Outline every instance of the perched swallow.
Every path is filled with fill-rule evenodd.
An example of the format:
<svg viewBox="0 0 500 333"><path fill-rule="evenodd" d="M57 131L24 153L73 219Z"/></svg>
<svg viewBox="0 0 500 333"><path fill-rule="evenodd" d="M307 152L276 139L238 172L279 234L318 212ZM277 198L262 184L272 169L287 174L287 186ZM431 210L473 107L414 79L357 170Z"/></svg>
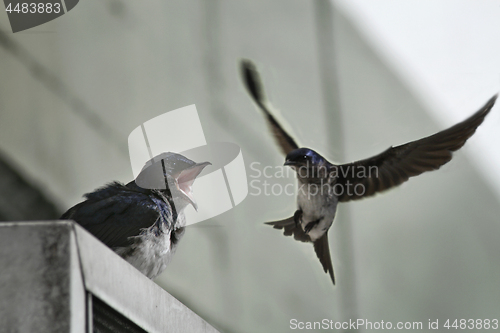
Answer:
<svg viewBox="0 0 500 333"><path fill-rule="evenodd" d="M298 208L293 216L283 220L267 223L278 229L284 229L284 235L289 236L293 235L296 240L304 242L312 242L316 253L326 273L330 274L333 285L335 281L328 241L327 232L333 223L338 203L365 198L399 185L413 177L428 171L436 170L451 160L453 152L461 148L474 133L494 105L497 95L493 96L481 109L467 119L445 130L430 136L398 146L392 147L373 157L348 164L338 165L331 163L312 149L299 147L295 140L287 133L270 112L270 105L265 96L259 74L251 61L244 59L241 63L241 73L244 84L253 100L264 113L271 131L282 152L286 155L285 165L291 167L296 171L299 184L297 199Z"/></svg>
<svg viewBox="0 0 500 333"><path fill-rule="evenodd" d="M86 200L76 205L63 214L61 219L70 219L75 221L144 274L151 279L155 278L165 269L174 253L183 234L186 223L184 209L190 204L197 208L192 191L192 186L195 179L210 162L196 163L180 154L170 153L165 153L149 161L136 179L125 185L118 182L114 182L85 195ZM155 178L152 171L160 171L159 177Z"/></svg>

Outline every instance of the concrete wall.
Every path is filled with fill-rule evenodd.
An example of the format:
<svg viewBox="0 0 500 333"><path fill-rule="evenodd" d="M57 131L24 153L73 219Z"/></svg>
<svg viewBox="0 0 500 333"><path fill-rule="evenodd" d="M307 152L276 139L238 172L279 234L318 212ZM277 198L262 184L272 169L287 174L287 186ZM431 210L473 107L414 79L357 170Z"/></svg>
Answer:
<svg viewBox="0 0 500 333"><path fill-rule="evenodd" d="M129 181L132 177L126 146L129 131L158 114L196 103L208 141L230 141L241 145L249 177L257 175L250 163L259 161L262 167L282 165L283 160L269 134L265 123L242 87L238 75L238 60L243 57L252 59L259 65L269 97L300 144L313 148L334 161L345 162L376 154L392 145L400 144L440 130L422 105L368 45L350 21L324 1L153 1L147 2L86 0L62 18L23 33L10 34L5 20L0 20L0 149L34 181L43 184L63 209L77 203L83 193L112 180ZM309 321L365 318L372 321L423 321L451 318L493 318L500 299L496 286L500 273L497 217L500 209L481 175L470 165L465 152L459 152L453 162L439 171L413 179L400 188L368 200L342 205L330 234L330 245L338 282L334 288L317 261L312 246L292 241L262 223L290 216L295 210L294 196L251 195L236 208L209 221L190 226L170 267L155 281L221 331L242 332L290 332L290 320ZM293 178L272 178L269 183L285 185L294 182Z"/></svg>
<svg viewBox="0 0 500 333"><path fill-rule="evenodd" d="M4 223L0 224L0 237L3 254L0 259L2 270L0 277L0 332L70 332L74 333L93 332L94 314L87 298L89 294L97 297L110 307L147 332L185 332L216 333L214 328L173 297L164 291L87 232L73 222L57 221L53 222L38 222ZM130 332L123 327L119 331Z"/></svg>

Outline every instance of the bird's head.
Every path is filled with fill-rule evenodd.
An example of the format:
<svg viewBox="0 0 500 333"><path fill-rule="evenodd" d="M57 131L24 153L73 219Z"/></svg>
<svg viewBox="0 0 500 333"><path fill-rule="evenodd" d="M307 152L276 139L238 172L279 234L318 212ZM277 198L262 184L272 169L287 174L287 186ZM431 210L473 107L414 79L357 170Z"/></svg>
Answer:
<svg viewBox="0 0 500 333"><path fill-rule="evenodd" d="M179 154L168 152L159 155L148 161L134 181L140 187L146 189L151 189L169 192L178 210L181 210L190 204L197 210L197 204L194 198L193 193L192 186L196 178L210 162L197 163Z"/></svg>
<svg viewBox="0 0 500 333"><path fill-rule="evenodd" d="M292 167L297 173L301 178L315 178L319 177L324 173L318 173L325 169L326 174L328 171L328 167L329 163L319 154L313 150L308 148L300 148L294 150L287 154L286 159L284 165Z"/></svg>
<svg viewBox="0 0 500 333"><path fill-rule="evenodd" d="M294 168L305 166L310 166L322 164L324 162L324 158L319 154L313 150L308 148L300 148L294 150L287 154L286 159L284 165L286 166L290 166Z"/></svg>
<svg viewBox="0 0 500 333"><path fill-rule="evenodd" d="M208 162L197 163L179 154L173 153L167 153L164 159L164 175L168 182L170 191L176 205L180 204L184 207L190 204L197 210L198 207L193 195L192 186L196 178L203 170L207 166L212 164Z"/></svg>

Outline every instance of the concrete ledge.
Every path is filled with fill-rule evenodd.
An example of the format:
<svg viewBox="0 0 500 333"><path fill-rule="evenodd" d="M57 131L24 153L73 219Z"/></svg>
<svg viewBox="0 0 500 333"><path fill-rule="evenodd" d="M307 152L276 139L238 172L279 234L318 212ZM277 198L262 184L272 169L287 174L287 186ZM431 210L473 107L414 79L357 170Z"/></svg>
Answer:
<svg viewBox="0 0 500 333"><path fill-rule="evenodd" d="M88 295L93 295L138 326L148 332L218 332L213 327L176 299L143 275L73 221L55 221L51 222L34 222L0 223L0 321L6 332L92 332L92 309Z"/></svg>

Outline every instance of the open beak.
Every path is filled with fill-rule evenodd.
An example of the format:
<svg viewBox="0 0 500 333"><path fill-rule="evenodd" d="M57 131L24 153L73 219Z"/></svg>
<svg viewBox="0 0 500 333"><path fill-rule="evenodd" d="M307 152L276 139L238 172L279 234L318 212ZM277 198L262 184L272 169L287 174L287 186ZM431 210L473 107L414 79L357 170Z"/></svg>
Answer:
<svg viewBox="0 0 500 333"><path fill-rule="evenodd" d="M193 195L192 186L196 178L203 170L207 166L212 164L209 162L202 162L204 163L199 163L181 171L175 178L177 187L186 197L197 211L198 207Z"/></svg>

